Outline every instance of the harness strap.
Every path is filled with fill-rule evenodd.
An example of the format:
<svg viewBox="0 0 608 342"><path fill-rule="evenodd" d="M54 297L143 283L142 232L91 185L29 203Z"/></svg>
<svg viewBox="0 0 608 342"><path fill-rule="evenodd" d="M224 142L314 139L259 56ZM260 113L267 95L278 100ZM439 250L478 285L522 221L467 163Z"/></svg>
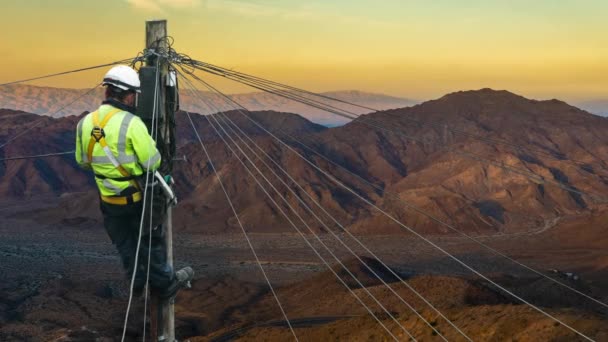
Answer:
<svg viewBox="0 0 608 342"><path fill-rule="evenodd" d="M99 111L92 112L92 119L94 128L91 132L91 136L89 142L87 151L87 155L89 164L90 164L92 160L93 150L96 143L103 141L102 148L105 143L105 133L103 129L110 119L116 114L122 110L115 108L106 115L101 123L99 121Z"/></svg>
<svg viewBox="0 0 608 342"><path fill-rule="evenodd" d="M139 202L142 198L141 192L137 192L133 194L132 195L119 197L117 196L100 196L102 201L110 204L119 205L125 205Z"/></svg>
<svg viewBox="0 0 608 342"><path fill-rule="evenodd" d="M94 147L96 143L99 143L107 157L116 169L120 172L124 179L106 177L101 179L109 179L129 181L137 190L141 191L139 183L134 180L135 177L130 174L120 163L116 158L107 144L105 136L104 128L112 117L123 110L116 108L108 112L100 124L99 119L99 110L92 113L93 128L91 132L91 136L89 141L87 153L89 165L91 163ZM100 179L99 175L95 175Z"/></svg>
<svg viewBox="0 0 608 342"><path fill-rule="evenodd" d="M141 175L137 176L138 175L132 175L125 177L109 177L102 175L98 174L94 174L96 178L101 179L103 180L108 179L116 181L128 181L136 179L140 177L141 177Z"/></svg>

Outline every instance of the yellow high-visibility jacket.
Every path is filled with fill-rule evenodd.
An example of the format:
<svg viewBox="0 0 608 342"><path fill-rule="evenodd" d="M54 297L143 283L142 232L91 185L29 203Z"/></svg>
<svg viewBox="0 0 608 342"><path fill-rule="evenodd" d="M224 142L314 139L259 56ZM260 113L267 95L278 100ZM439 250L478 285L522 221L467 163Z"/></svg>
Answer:
<svg viewBox="0 0 608 342"><path fill-rule="evenodd" d="M98 110L98 119L101 123L106 116L114 112L103 128L106 144L110 151L105 151L99 142L95 144L92 151L92 161L88 157L88 152L92 131L94 127L93 116L95 112L90 113L80 120L77 126L75 158L78 164L85 169L92 169L95 174L96 183L102 196L121 196L124 190L134 185L133 181L125 180L119 180L126 178L115 165L117 161L131 176L141 176L147 168L151 171L155 170L160 166L161 156L156 147L155 143L142 120L137 116L108 104L102 104ZM111 155L107 154L111 151Z"/></svg>

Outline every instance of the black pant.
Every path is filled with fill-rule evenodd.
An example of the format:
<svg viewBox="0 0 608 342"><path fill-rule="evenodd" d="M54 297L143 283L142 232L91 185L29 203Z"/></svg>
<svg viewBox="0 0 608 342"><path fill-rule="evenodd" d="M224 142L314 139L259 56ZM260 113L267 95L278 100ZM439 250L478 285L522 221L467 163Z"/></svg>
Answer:
<svg viewBox="0 0 608 342"><path fill-rule="evenodd" d="M106 203L100 200L104 221L105 228L112 242L116 247L120 255L128 280L132 277L139 234L142 211L142 202L125 205L115 205ZM150 234L150 226L144 222L138 260L138 264L134 287L135 291L141 291L145 285L147 271L148 253L150 253L150 266L149 281L151 289L162 291L169 287L174 277L174 270L167 264L166 255L166 247L163 236L162 225L157 226ZM149 249L150 239L151 234L151 244Z"/></svg>

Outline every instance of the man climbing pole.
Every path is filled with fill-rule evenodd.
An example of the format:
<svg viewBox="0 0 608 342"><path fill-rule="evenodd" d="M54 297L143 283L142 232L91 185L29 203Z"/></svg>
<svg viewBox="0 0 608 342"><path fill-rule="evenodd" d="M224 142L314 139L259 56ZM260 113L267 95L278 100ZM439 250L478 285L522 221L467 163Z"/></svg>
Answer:
<svg viewBox="0 0 608 342"><path fill-rule="evenodd" d="M100 207L103 215L105 228L112 242L116 246L129 280L135 267L137 268L134 286L134 293L141 294L146 284L148 254L150 254L149 282L151 290L156 292L162 298L171 298L193 278L193 270L188 266L176 272L167 264L166 251L161 224L154 224L151 233L145 224L141 239L140 257L136 267L135 258L139 238L142 213L147 220L151 206L146 205L146 214L143 209L143 185L142 179L146 179L146 172L152 173L161 165L161 157L155 143L142 120L134 114L141 82L136 71L129 66L119 65L110 69L104 77L105 98L98 110L85 116L77 125L75 158L81 167L93 171L100 196ZM151 234L151 246L148 250L149 234Z"/></svg>

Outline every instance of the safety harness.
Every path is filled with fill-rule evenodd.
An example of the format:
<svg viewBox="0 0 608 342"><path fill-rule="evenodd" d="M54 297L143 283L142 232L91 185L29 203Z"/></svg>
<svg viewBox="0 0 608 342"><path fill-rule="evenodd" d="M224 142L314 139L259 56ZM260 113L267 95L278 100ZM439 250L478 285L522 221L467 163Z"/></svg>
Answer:
<svg viewBox="0 0 608 342"><path fill-rule="evenodd" d="M137 191L137 192L127 196L105 196L101 195L101 200L107 203L118 205L125 205L138 202L142 199L141 189L139 184L136 180L136 176L131 175L120 163L116 158L107 144L105 137L104 127L114 115L122 111L121 109L114 109L108 112L100 124L98 111L92 112L93 129L92 129L87 152L88 162L90 165L93 157L93 151L96 144L99 143L107 157L114 166L121 174L124 177L112 178L97 174L94 176L100 179L108 179L118 181L129 181Z"/></svg>

